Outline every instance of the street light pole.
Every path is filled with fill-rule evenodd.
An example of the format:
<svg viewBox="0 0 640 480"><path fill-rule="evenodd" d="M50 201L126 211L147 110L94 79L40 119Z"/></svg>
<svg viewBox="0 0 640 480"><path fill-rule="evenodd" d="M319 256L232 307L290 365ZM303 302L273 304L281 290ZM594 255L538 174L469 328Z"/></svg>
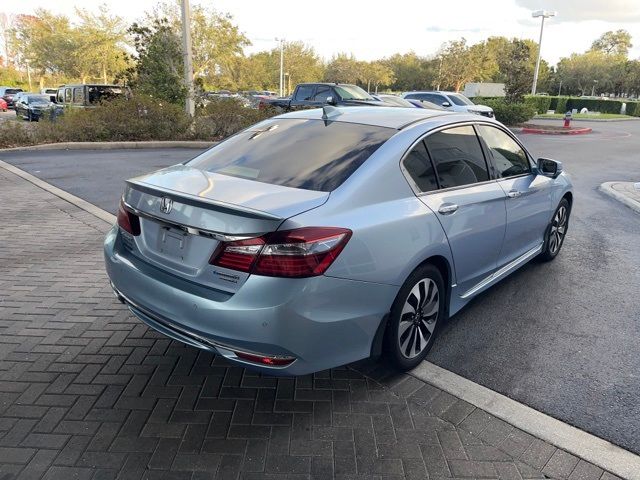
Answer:
<svg viewBox="0 0 640 480"><path fill-rule="evenodd" d="M284 39L280 38L275 38L275 40L280 42L280 65L279 88L279 93L280 97L283 97L284 89Z"/></svg>
<svg viewBox="0 0 640 480"><path fill-rule="evenodd" d="M191 16L189 0L182 0L181 3L182 25L182 31L184 66L184 81L187 88L187 95L185 108L188 115L194 116L195 110L194 93L193 76L192 53L192 46L190 28L191 20Z"/></svg>
<svg viewBox="0 0 640 480"><path fill-rule="evenodd" d="M532 12L532 17L535 18L541 17L541 24L539 40L538 45L538 52L534 75L533 83L531 92L532 96L536 94L537 83L541 58L541 50L543 34L544 24L545 18L556 16L557 12L551 11L540 10Z"/></svg>

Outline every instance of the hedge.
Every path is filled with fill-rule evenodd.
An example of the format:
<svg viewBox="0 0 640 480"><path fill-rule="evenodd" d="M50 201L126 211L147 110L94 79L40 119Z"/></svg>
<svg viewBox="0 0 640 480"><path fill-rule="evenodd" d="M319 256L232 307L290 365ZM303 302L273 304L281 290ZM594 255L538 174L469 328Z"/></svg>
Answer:
<svg viewBox="0 0 640 480"><path fill-rule="evenodd" d="M526 122L534 116L536 112L535 108L531 104L523 102L521 103L508 103L503 99L498 100L490 100L483 102L485 104L493 109L496 119L505 124L510 126L514 126Z"/></svg>
<svg viewBox="0 0 640 480"><path fill-rule="evenodd" d="M633 116L640 116L640 102L633 101L617 100L593 99L563 96L558 96L526 95L523 103L533 107L540 114L544 114L549 110L553 110L557 113L564 113L576 108L579 113L582 108L587 108L588 111L604 113L619 114L623 103L626 103L626 114ZM490 102L497 99L483 98L481 102L478 98L474 98L474 103L483 103Z"/></svg>
<svg viewBox="0 0 640 480"><path fill-rule="evenodd" d="M543 114L547 112L550 108L552 100L552 97L548 96L540 96L526 95L524 101L524 103L533 107L538 114Z"/></svg>

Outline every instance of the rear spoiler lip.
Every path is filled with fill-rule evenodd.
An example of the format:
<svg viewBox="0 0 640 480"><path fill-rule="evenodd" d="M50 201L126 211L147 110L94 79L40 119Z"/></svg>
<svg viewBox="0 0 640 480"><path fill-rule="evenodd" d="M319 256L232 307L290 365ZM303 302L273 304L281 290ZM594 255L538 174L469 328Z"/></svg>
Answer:
<svg viewBox="0 0 640 480"><path fill-rule="evenodd" d="M127 180L126 183L128 187L153 195L168 197L175 201L198 207L206 206L215 207L220 210L237 215L239 213L243 216L248 218L274 220L281 221L285 220L280 216L274 215L270 213L234 204L214 200L182 192L164 188L138 181L131 180ZM162 217L157 218L162 219Z"/></svg>

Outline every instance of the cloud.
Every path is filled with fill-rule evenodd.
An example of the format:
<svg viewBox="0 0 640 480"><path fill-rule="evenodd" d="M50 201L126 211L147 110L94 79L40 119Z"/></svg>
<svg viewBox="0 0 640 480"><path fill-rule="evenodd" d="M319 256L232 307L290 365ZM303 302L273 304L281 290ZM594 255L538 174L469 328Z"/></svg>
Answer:
<svg viewBox="0 0 640 480"><path fill-rule="evenodd" d="M554 10L558 12L558 16L554 18L554 22L576 22L594 20L619 23L633 23L640 22L640 2L637 0L607 0L606 2L602 0L515 0L516 5L532 10L544 9L549 10Z"/></svg>

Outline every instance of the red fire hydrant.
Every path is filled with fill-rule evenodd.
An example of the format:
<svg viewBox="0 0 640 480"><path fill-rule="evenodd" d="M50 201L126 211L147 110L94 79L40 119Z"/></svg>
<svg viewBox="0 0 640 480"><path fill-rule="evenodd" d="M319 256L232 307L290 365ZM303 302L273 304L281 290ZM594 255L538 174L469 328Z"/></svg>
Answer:
<svg viewBox="0 0 640 480"><path fill-rule="evenodd" d="M570 128L570 123L572 118L572 114L571 111L567 111L565 114L564 119L564 123L563 128Z"/></svg>

